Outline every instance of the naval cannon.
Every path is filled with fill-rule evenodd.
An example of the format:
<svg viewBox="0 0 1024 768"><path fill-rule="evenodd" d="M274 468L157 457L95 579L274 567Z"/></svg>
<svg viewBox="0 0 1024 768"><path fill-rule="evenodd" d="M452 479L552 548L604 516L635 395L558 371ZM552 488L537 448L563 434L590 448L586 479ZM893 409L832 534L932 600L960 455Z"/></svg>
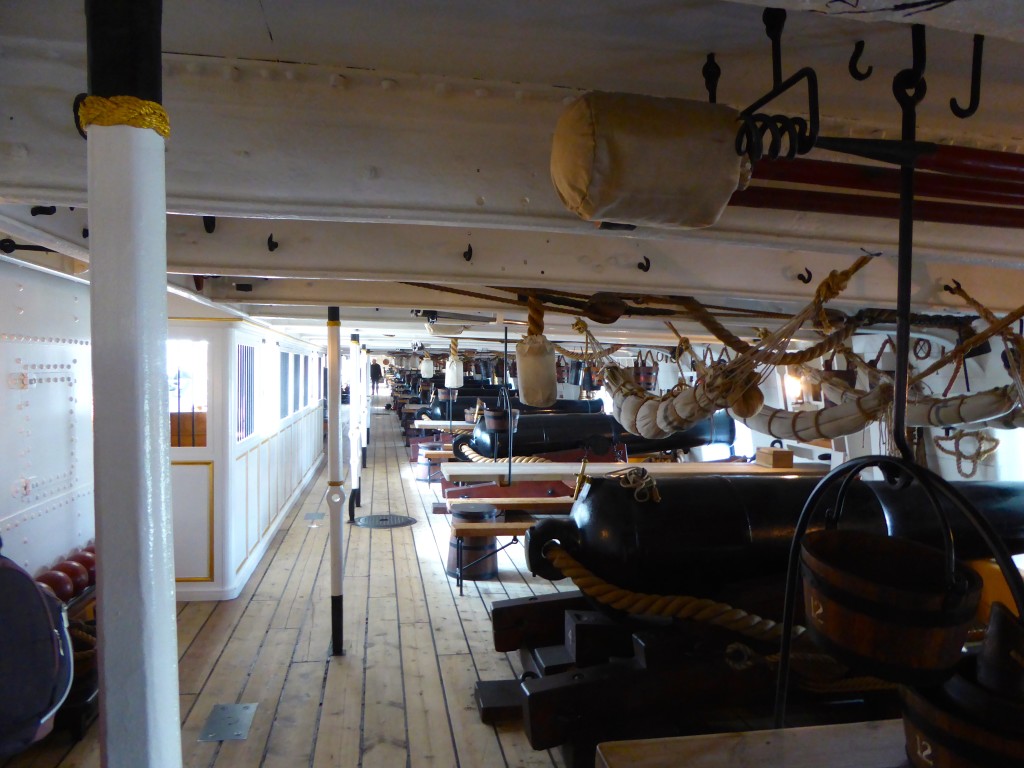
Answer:
<svg viewBox="0 0 1024 768"><path fill-rule="evenodd" d="M648 439L627 433L612 416L598 413L548 414L521 414L513 436L513 454L518 455L533 455L558 451L583 450L589 455L601 455L624 450L633 454L689 448L714 443L732 444L735 438L735 425L730 416L723 410L687 429L663 439ZM489 430L481 420L471 436L458 436L454 443L456 457L460 458L460 446L465 445L488 459L508 457L508 432Z"/></svg>
<svg viewBox="0 0 1024 768"><path fill-rule="evenodd" d="M496 651L519 650L524 673L518 680L477 683L476 698L484 722L521 717L530 743L537 750L562 745L570 766L593 764L593 749L598 741L736 728L735 717L768 724L775 690L779 634L753 637L735 629L748 618L782 619L788 555L802 508L820 481L816 477L706 476L650 480L636 475L589 480L568 518L539 521L526 533L529 569L552 580L564 577L548 556L560 549L606 584L595 591L580 581L582 591L494 603L492 617ZM941 549L943 537L932 502L919 485L899 486L858 479L845 488L839 530L860 534L905 539ZM888 718L900 715L896 690L842 685L861 681L845 664L829 659L824 672L815 668L821 652L808 642L797 654L807 666L797 671L801 685L790 697L790 710L809 723ZM1024 482L961 482L955 489L987 519L1010 553L1024 552ZM957 559L989 558L992 552L958 511L943 497L938 503L955 537ZM631 596L677 595L697 608L690 614L632 615ZM732 605L738 621L725 624L707 620L707 614ZM829 510L837 499L834 487L820 498L819 510ZM812 521L811 533L826 527L827 513ZM606 605L605 596L615 593L614 605ZM810 624L801 611L796 621Z"/></svg>
<svg viewBox="0 0 1024 768"><path fill-rule="evenodd" d="M616 585L633 590L666 594L696 594L712 597L738 583L783 578L794 530L802 506L819 482L819 477L720 476L709 475L658 480L656 485L661 501L638 501L637 492L614 478L592 479L568 518L542 520L527 533L527 561L533 573L555 581L563 576L544 556L545 543L555 541L591 570ZM842 528L913 540L940 549L942 544L941 532L924 491L917 485L897 489L885 481L858 481L849 488L843 511ZM1024 482L961 482L955 487L988 518L1012 553L1024 552ZM951 509L946 509L961 560L992 556L972 528Z"/></svg>
<svg viewBox="0 0 1024 768"><path fill-rule="evenodd" d="M510 402L512 410L518 410L523 414L588 413L601 413L603 409L603 401L596 400L558 399L550 406L542 407L523 404L518 398L512 397ZM458 401L452 404L452 412L454 420L461 420L461 415L466 411L473 410L479 403L483 409L493 411L505 408L504 398L498 394L468 395L464 398L460 388ZM435 397L428 405L416 412L416 419L448 420L448 409L449 401Z"/></svg>

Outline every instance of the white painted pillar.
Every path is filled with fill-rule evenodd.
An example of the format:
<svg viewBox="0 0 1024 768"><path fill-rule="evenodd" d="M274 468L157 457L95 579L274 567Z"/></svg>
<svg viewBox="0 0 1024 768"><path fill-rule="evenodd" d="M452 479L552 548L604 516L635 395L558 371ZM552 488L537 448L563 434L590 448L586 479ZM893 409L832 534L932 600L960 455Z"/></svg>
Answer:
<svg viewBox="0 0 1024 768"><path fill-rule="evenodd" d="M361 428L361 402L362 404L359 334L352 334L350 352L350 372L349 381L350 393L349 404L350 492L353 496L356 506L360 504L362 441L360 436Z"/></svg>
<svg viewBox="0 0 1024 768"><path fill-rule="evenodd" d="M369 441L369 422L371 395L368 373L369 359L368 351L366 346L362 344L360 352L360 377L362 385L361 410L361 446L364 450L368 447ZM365 459L363 465L365 468Z"/></svg>
<svg viewBox="0 0 1024 768"><path fill-rule="evenodd" d="M98 561L97 618L99 633L100 709L102 764L108 768L181 766L173 548L169 472L169 421L166 370L167 313L164 139L152 130L119 125L105 127L94 125L88 129L88 176L94 412L95 496Z"/></svg>
<svg viewBox="0 0 1024 768"><path fill-rule="evenodd" d="M327 352L328 368L328 488L327 497L330 527L330 548L332 655L343 655L343 576L344 560L343 537L344 525L343 521L344 495L342 476L340 413L340 391L341 385L340 356L340 316L338 307L329 307L327 328L328 348Z"/></svg>

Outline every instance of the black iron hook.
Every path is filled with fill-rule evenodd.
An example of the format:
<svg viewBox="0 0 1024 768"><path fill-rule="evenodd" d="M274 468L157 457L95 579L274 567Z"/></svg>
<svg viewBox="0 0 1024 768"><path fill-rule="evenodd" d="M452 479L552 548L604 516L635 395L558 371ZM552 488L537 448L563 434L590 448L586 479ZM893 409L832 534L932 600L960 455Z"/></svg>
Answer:
<svg viewBox="0 0 1024 768"><path fill-rule="evenodd" d="M279 247L279 243L274 240L272 233L268 236L267 245L268 251L273 252Z"/></svg>
<svg viewBox="0 0 1024 768"><path fill-rule="evenodd" d="M955 279L951 280L952 285L946 283L943 287L943 291L954 294L961 289L961 285L959 281Z"/></svg>
<svg viewBox="0 0 1024 768"><path fill-rule="evenodd" d="M717 87L721 74L721 68L717 63L715 59L715 53L707 53L706 61L701 70L708 96L709 102L713 104L717 102Z"/></svg>
<svg viewBox="0 0 1024 768"><path fill-rule="evenodd" d="M467 247L466 251L463 252L463 258L468 262L472 260L473 254L473 249L470 243Z"/></svg>
<svg viewBox="0 0 1024 768"><path fill-rule="evenodd" d="M0 240L0 251L6 254L10 254L17 250L41 252L53 252L52 249L37 245L19 244L12 239L6 238Z"/></svg>
<svg viewBox="0 0 1024 768"><path fill-rule="evenodd" d="M893 79L893 93L898 103L905 112L913 108L924 99L927 89L924 73L926 66L926 34L924 25L915 24L912 28L912 68L901 70Z"/></svg>
<svg viewBox="0 0 1024 768"><path fill-rule="evenodd" d="M637 264L637 268L641 271L645 272L649 272L651 267L651 261L648 256L643 256L644 261Z"/></svg>
<svg viewBox="0 0 1024 768"><path fill-rule="evenodd" d="M859 39L855 44L853 53L850 59L848 67L851 77L858 81L863 81L869 78L873 71L873 66L868 66L864 71L860 70L859 65L865 46L865 41Z"/></svg>
<svg viewBox="0 0 1024 768"><path fill-rule="evenodd" d="M216 228L216 216L204 215L202 218L204 229L207 234L213 234Z"/></svg>
<svg viewBox="0 0 1024 768"><path fill-rule="evenodd" d="M980 101L980 92L984 36L976 33L973 39L973 51L971 77L970 100L969 105L965 108L961 107L955 98L950 98L950 108L954 115L961 119L965 119L974 115L978 108Z"/></svg>
<svg viewBox="0 0 1024 768"><path fill-rule="evenodd" d="M34 217L37 216L50 216L55 214L57 209L56 206L45 206L37 205L30 208L30 215Z"/></svg>
<svg viewBox="0 0 1024 768"><path fill-rule="evenodd" d="M812 281L813 277L812 273L810 269L805 267L805 269L803 273L797 275L796 277L801 283L808 284Z"/></svg>

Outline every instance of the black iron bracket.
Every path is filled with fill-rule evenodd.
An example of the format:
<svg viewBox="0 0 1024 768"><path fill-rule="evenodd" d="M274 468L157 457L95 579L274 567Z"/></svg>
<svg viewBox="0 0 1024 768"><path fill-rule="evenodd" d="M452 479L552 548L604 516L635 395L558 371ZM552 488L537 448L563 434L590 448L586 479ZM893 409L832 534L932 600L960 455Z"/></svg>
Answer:
<svg viewBox="0 0 1024 768"><path fill-rule="evenodd" d="M787 160L809 152L815 145L819 128L819 112L817 78L816 72L811 67L804 67L783 81L782 74L781 38L786 16L785 10L768 8L762 13L766 32L772 44L773 89L742 111L740 117L742 124L737 134L735 146L738 154L747 155L753 163L767 156L770 160L783 156L784 149ZM802 81L806 81L808 93L808 118L794 117L778 114L772 115L758 111Z"/></svg>

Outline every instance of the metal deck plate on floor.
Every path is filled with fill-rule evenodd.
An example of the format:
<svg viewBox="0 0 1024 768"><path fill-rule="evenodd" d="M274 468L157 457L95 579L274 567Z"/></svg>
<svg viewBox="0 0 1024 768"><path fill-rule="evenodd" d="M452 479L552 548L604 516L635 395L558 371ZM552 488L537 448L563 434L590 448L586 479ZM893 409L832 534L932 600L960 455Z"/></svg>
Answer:
<svg viewBox="0 0 1024 768"><path fill-rule="evenodd" d="M219 704L214 706L196 741L209 741L245 740L248 736L251 725L258 703L244 703L242 704Z"/></svg>
<svg viewBox="0 0 1024 768"><path fill-rule="evenodd" d="M322 519L325 517L324 513L314 512L310 512L305 514L304 519L313 521Z"/></svg>
<svg viewBox="0 0 1024 768"><path fill-rule="evenodd" d="M400 515L388 514L372 515L359 517L354 520L355 525L366 528L391 528L408 526L414 524L416 519L409 517Z"/></svg>

